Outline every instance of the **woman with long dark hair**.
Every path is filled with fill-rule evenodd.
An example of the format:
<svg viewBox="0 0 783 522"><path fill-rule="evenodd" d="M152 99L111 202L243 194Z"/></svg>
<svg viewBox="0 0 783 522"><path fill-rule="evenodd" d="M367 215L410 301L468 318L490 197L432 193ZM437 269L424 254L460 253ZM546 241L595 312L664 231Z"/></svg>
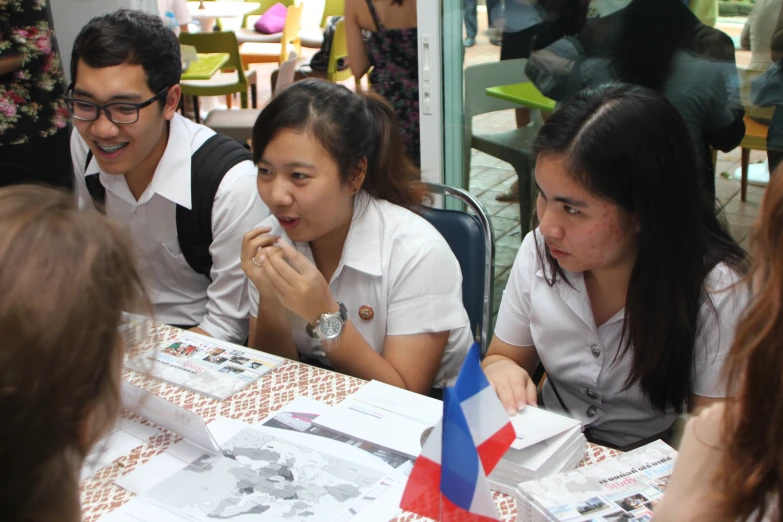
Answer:
<svg viewBox="0 0 783 522"><path fill-rule="evenodd" d="M243 238L242 265L248 277L251 303L250 346L291 359L300 359L368 380L374 379L418 392L428 392L454 381L471 341L469 321L462 303L460 266L446 241L426 220L410 210L422 203L425 192L418 173L404 152L394 111L379 95L359 96L340 85L314 80L296 83L274 98L261 113L253 131L253 160L258 166L258 192L273 214Z"/></svg>
<svg viewBox="0 0 783 522"><path fill-rule="evenodd" d="M678 110L685 122L697 153L698 169L705 187L714 195L715 185L711 148L727 152L737 147L744 136L744 111L739 101L739 80L735 61L715 59L721 55L715 45L703 47L694 35L698 22L689 10L678 0L635 0L625 9L621 29L611 53L611 65L614 75L619 81L648 87L662 93ZM665 27L665 36L660 32Z"/></svg>
<svg viewBox="0 0 783 522"><path fill-rule="evenodd" d="M663 94L676 108L685 122L695 149L698 160L691 175L697 175L705 189L714 195L715 185L711 148L727 152L737 147L744 136L744 110L739 100L739 81L731 39L720 31L704 26L680 0L632 0L627 6L607 17L587 23L577 38L566 38L531 56L527 72L543 93L559 102L565 102L583 88L615 81L647 87Z"/></svg>
<svg viewBox="0 0 783 522"><path fill-rule="evenodd" d="M537 153L535 178L540 191L536 207L540 226L525 238L511 272L497 320L495 335L483 365L505 406L511 411L537 402L535 386L530 378L540 360L548 373L542 398L547 408L564 410L585 423L590 439L623 448L652 437L663 436L679 413L692 411L723 397L725 392L719 377L738 317L746 302L746 290L738 283L745 268L745 253L733 240L691 173L697 161L684 124L673 106L652 90L626 85L609 85L581 92L554 114L542 128L534 146Z"/></svg>

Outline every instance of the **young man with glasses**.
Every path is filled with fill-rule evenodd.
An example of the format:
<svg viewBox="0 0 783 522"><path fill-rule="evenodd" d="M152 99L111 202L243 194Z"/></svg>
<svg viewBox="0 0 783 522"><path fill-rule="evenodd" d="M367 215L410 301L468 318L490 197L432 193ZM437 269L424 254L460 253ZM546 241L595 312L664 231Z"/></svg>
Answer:
<svg viewBox="0 0 783 522"><path fill-rule="evenodd" d="M175 113L180 99L181 55L177 38L157 16L138 11L120 10L93 18L80 32L74 44L71 65L72 83L66 94L66 104L75 122L71 145L78 197L83 207L98 209L128 226L138 252L140 268L157 320L225 340L242 343L247 337L248 297L239 257L243 234L269 215L256 190L256 169L243 146Z"/></svg>

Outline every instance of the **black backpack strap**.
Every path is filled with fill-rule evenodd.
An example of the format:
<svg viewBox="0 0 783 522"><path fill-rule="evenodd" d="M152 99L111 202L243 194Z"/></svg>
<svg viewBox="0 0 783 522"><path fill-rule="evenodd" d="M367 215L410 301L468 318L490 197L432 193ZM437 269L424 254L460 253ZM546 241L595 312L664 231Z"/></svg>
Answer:
<svg viewBox="0 0 783 522"><path fill-rule="evenodd" d="M93 153L88 151L84 167L85 174L84 179L86 186L96 208L101 212L105 213L105 205L106 193L105 188L100 181L99 172L96 172L88 174L87 171L93 157Z"/></svg>
<svg viewBox="0 0 783 522"><path fill-rule="evenodd" d="M251 154L243 144L222 134L216 134L205 141L202 145L191 157L191 210L177 204L176 215L176 222L179 245L184 257L193 270L211 280L212 257L209 250L213 240L212 229L212 209L219 186L227 172L242 161L251 160Z"/></svg>

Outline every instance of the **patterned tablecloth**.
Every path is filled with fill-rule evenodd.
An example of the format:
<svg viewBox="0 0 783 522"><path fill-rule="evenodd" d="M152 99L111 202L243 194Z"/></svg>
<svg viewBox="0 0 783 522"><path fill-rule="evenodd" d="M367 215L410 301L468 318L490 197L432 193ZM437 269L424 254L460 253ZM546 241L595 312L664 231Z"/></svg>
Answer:
<svg viewBox="0 0 783 522"><path fill-rule="evenodd" d="M174 403L197 413L208 422L220 415L252 424L265 419L269 413L278 410L298 396L305 396L330 405L335 405L360 388L365 381L291 361L287 362L280 367L225 401L220 402L166 383L151 380L129 371L125 371L125 379ZM85 522L92 522L130 500L134 494L113 484L115 480L164 451L180 438L164 430L150 442L144 444L82 482L82 502L83 518ZM163 325L155 325L147 345L160 345L174 340L179 334L179 330ZM503 521L512 521L517 516L513 498L495 492L494 497ZM618 452L592 444L580 465L592 464L613 456ZM427 519L407 512L400 515L396 520L402 522Z"/></svg>

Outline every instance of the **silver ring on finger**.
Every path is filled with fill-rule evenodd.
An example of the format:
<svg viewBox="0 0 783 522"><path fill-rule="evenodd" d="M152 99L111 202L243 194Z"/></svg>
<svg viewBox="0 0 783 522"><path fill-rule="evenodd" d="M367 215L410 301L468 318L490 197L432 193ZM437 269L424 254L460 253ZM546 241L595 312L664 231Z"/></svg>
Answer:
<svg viewBox="0 0 783 522"><path fill-rule="evenodd" d="M256 261L255 256L255 255L251 257L251 263L258 267L262 267L262 264Z"/></svg>

